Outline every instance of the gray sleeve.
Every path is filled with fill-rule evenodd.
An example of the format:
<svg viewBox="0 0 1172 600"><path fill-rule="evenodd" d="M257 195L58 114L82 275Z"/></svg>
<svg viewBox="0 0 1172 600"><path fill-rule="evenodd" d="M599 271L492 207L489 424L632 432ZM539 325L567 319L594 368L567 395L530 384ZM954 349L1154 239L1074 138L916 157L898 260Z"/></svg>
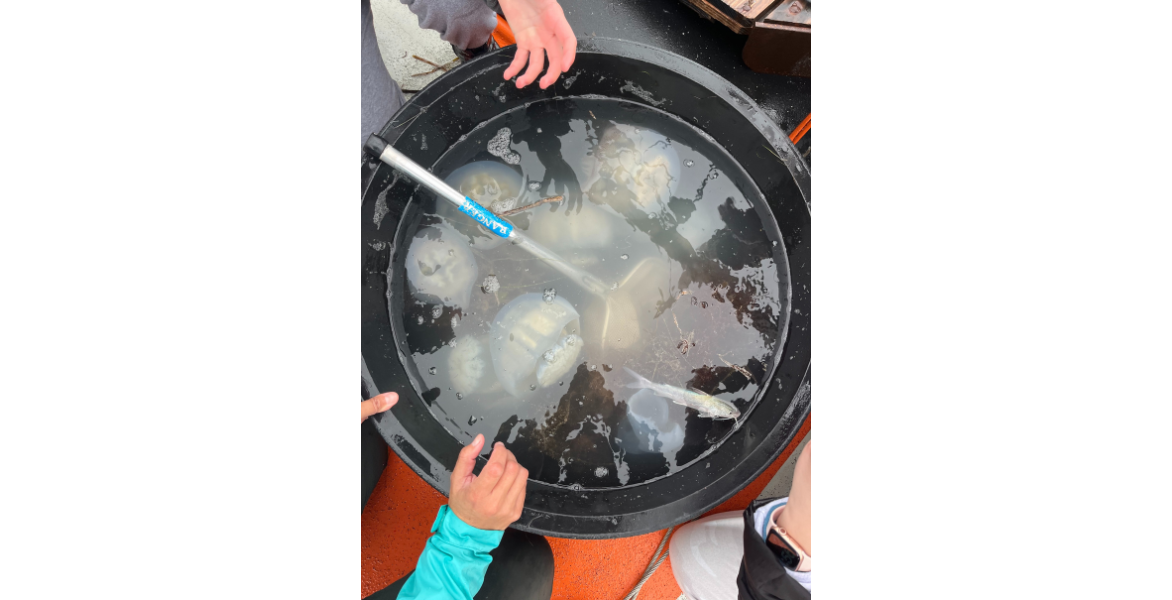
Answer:
<svg viewBox="0 0 1172 600"><path fill-rule="evenodd" d="M476 48L486 43L497 24L496 13L491 10L483 0L401 0L418 18L420 27L439 32L443 40L461 49Z"/></svg>
<svg viewBox="0 0 1172 600"><path fill-rule="evenodd" d="M361 0L362 18L361 49L361 122L362 134L360 144L365 142L369 135L381 129L406 101L397 83L391 78L382 59L373 25L373 17L369 0Z"/></svg>

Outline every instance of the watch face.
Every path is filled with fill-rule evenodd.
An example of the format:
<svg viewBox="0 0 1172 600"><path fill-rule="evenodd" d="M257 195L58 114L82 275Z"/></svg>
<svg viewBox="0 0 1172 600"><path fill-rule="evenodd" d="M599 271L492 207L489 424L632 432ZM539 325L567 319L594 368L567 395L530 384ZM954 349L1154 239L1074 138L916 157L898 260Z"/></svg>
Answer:
<svg viewBox="0 0 1172 600"><path fill-rule="evenodd" d="M801 558L786 542L777 532L771 530L769 534L767 545L773 553L785 567L791 570L796 570L800 563Z"/></svg>

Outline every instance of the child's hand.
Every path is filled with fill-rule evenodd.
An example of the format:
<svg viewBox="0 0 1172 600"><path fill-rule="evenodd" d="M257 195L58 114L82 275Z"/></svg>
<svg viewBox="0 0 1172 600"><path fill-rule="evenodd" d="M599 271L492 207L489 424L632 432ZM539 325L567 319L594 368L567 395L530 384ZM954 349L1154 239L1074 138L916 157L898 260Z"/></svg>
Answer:
<svg viewBox="0 0 1172 600"><path fill-rule="evenodd" d="M508 80L517 75L528 61L530 67L516 81L517 88L522 88L534 81L541 73L547 53L549 58L549 67L546 74L540 81L540 88L545 89L554 83L560 74L568 70L573 63L576 53L576 38L557 0L500 0L501 7L516 40L517 49L514 60L504 73L504 79Z"/></svg>

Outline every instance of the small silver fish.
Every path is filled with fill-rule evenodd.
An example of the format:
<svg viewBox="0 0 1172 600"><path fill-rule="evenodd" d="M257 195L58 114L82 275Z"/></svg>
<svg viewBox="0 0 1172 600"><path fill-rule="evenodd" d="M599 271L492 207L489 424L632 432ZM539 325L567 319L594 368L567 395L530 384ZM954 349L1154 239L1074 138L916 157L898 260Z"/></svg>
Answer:
<svg viewBox="0 0 1172 600"><path fill-rule="evenodd" d="M677 404L694 409L703 417L715 419L737 419L740 415L739 410L730 403L706 394L668 385L655 383L650 381L628 368L623 368L636 380L627 384L627 388L638 389L647 389L660 396Z"/></svg>

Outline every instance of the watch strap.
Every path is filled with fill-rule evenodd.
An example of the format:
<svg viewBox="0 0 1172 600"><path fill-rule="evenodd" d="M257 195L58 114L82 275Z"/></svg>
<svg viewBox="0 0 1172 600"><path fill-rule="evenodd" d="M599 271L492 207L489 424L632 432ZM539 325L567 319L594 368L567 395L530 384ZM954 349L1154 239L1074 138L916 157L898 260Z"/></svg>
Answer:
<svg viewBox="0 0 1172 600"><path fill-rule="evenodd" d="M778 525L774 517L769 524L769 533L767 541L793 554L796 558L796 566L784 565L789 569L800 572L807 572L812 570L812 558L802 549L800 545L793 540L783 528Z"/></svg>

